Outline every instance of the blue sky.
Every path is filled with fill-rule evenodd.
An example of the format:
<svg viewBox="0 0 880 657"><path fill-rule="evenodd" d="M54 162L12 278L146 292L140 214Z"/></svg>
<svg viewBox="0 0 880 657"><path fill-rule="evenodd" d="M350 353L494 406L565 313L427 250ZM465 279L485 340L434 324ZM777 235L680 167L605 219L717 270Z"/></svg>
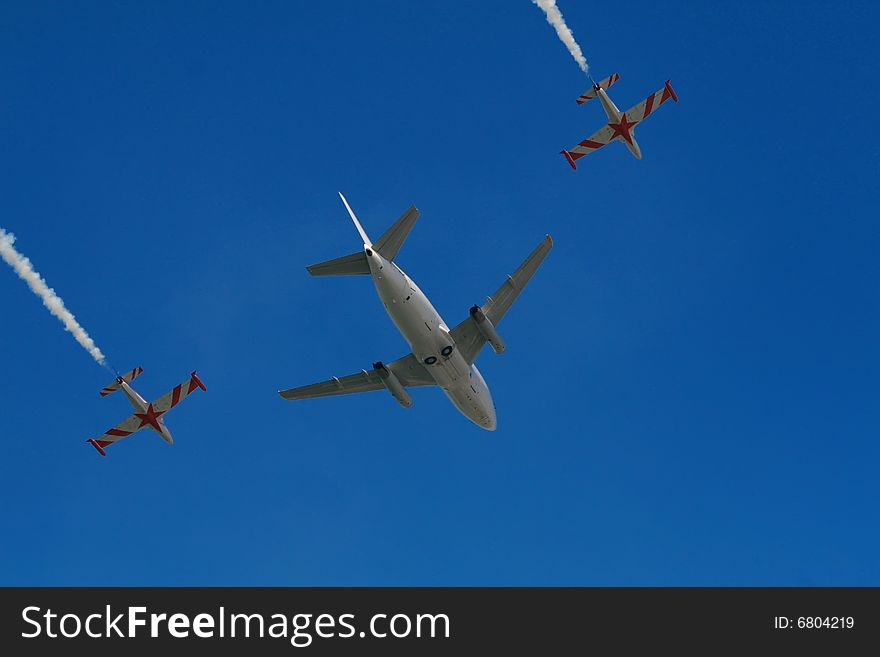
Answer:
<svg viewBox="0 0 880 657"><path fill-rule="evenodd" d="M0 435L7 446L0 467L0 584L626 584L880 584L878 449L878 146L870 108L876 107L876 3L690 3L562 3L561 8L597 77L621 72L611 96L625 109L671 79L682 102L665 105L637 131L645 158L638 163L616 143L569 168L558 151L586 137L604 121L599 104L575 105L587 82L536 6L523 2L5 3L0 7L0 220L118 369L146 368L135 388L153 399L196 369L208 387L168 415L175 446L143 433L112 447L103 460L84 442L127 416L126 400L96 394L109 379L7 267L0 268ZM360 244L336 191L344 191L370 234L379 235L411 202L423 212L398 259L452 326L494 289L548 231L556 246L501 327L509 351L478 359L498 408L499 431L489 434L468 423L437 390L415 390L409 411L383 393L286 403L274 391L358 370L407 352L366 278L310 279L304 265L354 251Z"/></svg>

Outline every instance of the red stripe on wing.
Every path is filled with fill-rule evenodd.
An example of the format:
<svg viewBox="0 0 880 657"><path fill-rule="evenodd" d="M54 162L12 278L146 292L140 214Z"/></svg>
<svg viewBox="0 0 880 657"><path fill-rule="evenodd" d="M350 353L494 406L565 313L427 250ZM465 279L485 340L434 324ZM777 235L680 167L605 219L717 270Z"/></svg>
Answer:
<svg viewBox="0 0 880 657"><path fill-rule="evenodd" d="M583 147L596 149L601 148L604 144L594 141L587 139L579 143L578 145ZM576 155L582 155L581 153Z"/></svg>
<svg viewBox="0 0 880 657"><path fill-rule="evenodd" d="M178 404L180 400L181 384L179 384L173 389L172 393L171 408Z"/></svg>
<svg viewBox="0 0 880 657"><path fill-rule="evenodd" d="M652 111L655 95L654 93L646 99L646 103L642 119L643 118L647 117Z"/></svg>

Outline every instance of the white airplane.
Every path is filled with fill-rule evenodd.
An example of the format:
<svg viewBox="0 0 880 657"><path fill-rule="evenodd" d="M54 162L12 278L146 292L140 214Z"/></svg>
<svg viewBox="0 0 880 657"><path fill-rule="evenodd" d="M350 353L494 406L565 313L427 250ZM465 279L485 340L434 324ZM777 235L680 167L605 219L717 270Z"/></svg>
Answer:
<svg viewBox="0 0 880 657"><path fill-rule="evenodd" d="M460 412L477 425L488 430L496 429L496 411L489 389L474 362L487 341L496 353L504 352L505 346L495 328L550 250L552 243L549 234L483 306L474 305L466 319L451 330L420 289L393 261L419 215L419 211L412 205L375 243L370 240L344 197L339 194L363 241L363 251L306 267L312 276L371 275L379 297L392 320L412 349L412 353L387 364L376 362L370 371L365 370L346 376L278 392L285 399L293 400L371 391L385 388L404 407L410 407L413 400L405 388L419 386L439 386Z"/></svg>
<svg viewBox="0 0 880 657"><path fill-rule="evenodd" d="M670 98L677 103L678 98L669 81L666 81L664 87L625 112L620 112L605 91L619 79L620 75L616 73L595 84L575 101L580 105L598 96L608 118L608 123L592 135L569 150L561 151L572 168L576 169L576 160L595 151L614 140L624 143L636 159L642 159L641 150L633 134L636 126Z"/></svg>
<svg viewBox="0 0 880 657"><path fill-rule="evenodd" d="M119 389L123 390L136 412L97 438L87 440L102 456L106 456L105 447L142 429L148 427L157 433L169 444L173 444L173 436L165 424L163 415L198 388L206 392L206 388L194 371L188 379L151 403L148 403L128 384L144 370L139 366L133 370L117 377L115 381L100 391L101 396L105 397Z"/></svg>

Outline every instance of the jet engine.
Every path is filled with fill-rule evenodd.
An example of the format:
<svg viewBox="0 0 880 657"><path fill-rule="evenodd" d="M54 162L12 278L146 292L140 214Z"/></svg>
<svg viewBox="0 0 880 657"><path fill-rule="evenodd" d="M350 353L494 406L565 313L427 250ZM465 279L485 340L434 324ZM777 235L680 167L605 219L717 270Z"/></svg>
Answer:
<svg viewBox="0 0 880 657"><path fill-rule="evenodd" d="M470 310L470 315L472 316L479 331L487 341L496 354L502 353L505 349L504 343L491 321L487 318L482 310L478 305L474 305Z"/></svg>
<svg viewBox="0 0 880 657"><path fill-rule="evenodd" d="M407 408L413 404L411 396L406 391L397 376L392 372L380 361L373 364L373 368L380 378L383 384L390 393L402 407Z"/></svg>

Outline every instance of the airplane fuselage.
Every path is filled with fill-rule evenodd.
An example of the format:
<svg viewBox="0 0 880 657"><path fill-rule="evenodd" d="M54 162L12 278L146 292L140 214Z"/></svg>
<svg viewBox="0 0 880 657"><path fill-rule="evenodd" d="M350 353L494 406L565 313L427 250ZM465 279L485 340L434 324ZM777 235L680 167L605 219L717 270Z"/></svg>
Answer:
<svg viewBox="0 0 880 657"><path fill-rule="evenodd" d="M468 363L458 350L443 319L417 285L394 263L386 259L373 249L365 246L365 251L377 293L390 317L411 348L414 355L425 367L437 384L459 411L480 427L489 430L496 429L496 410L488 387L476 366Z"/></svg>
<svg viewBox="0 0 880 657"><path fill-rule="evenodd" d="M615 133L615 137L624 143L636 159L642 159L640 147L635 139L634 132L636 123L629 123L625 114L620 111L609 97L604 89L597 87L597 95L608 118L608 125Z"/></svg>
<svg viewBox="0 0 880 657"><path fill-rule="evenodd" d="M152 406L124 380L119 380L120 387L125 394L135 411L135 415L141 419L142 425L148 427L160 435L163 440L169 444L173 444L173 437L163 420L161 412L154 412Z"/></svg>

